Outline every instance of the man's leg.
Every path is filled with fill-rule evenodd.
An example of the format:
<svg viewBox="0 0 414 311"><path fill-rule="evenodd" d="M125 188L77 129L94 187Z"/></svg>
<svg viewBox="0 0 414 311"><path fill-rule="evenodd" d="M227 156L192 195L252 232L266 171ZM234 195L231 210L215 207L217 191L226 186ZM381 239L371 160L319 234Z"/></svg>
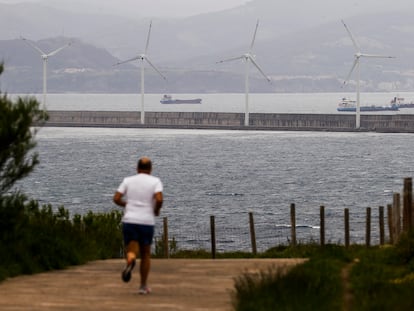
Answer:
<svg viewBox="0 0 414 311"><path fill-rule="evenodd" d="M154 226L146 226L141 226L142 232L142 238L139 242L140 254L141 259L140 264L141 286L140 287L139 294L146 294L150 293L150 289L147 285L147 281L150 270L151 250L151 246L154 234Z"/></svg>
<svg viewBox="0 0 414 311"><path fill-rule="evenodd" d="M135 265L137 254L139 250L139 246L138 242L134 241L130 241L127 246L126 249L126 259L127 263L125 268L122 273L122 278L124 282L129 282L131 278L131 273Z"/></svg>
<svg viewBox="0 0 414 311"><path fill-rule="evenodd" d="M139 252L139 245L137 241L132 241L128 243L126 250L126 256L127 264L131 264L134 260L135 261L137 256Z"/></svg>
<svg viewBox="0 0 414 311"><path fill-rule="evenodd" d="M145 245L140 248L141 261L140 264L141 284L141 288L146 287L147 285L147 281L150 269L151 249L151 245Z"/></svg>

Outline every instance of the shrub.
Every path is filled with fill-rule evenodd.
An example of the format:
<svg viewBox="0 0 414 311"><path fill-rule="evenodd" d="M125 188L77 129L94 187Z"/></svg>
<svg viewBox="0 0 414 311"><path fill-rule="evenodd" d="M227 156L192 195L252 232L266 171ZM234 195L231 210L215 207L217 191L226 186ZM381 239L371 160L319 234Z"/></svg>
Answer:
<svg viewBox="0 0 414 311"><path fill-rule="evenodd" d="M284 268L275 269L257 274L245 274L238 278L235 285L236 292L235 297L235 310L239 311L256 310L254 311L269 310L298 310L302 311L311 310L340 310L341 301L337 299L342 291L342 286L340 276L341 263L337 261L327 260L311 260L305 263L294 267L287 274Z"/></svg>
<svg viewBox="0 0 414 311"><path fill-rule="evenodd" d="M68 211L61 206L55 214L51 205L39 206L38 201L27 200L25 196L20 194L14 194L7 197L0 197L0 212L2 216L0 220L0 246L2 250L0 254L0 280L6 277L18 275L23 273L27 274L54 269L60 269L70 265L85 263L90 260L112 258L119 257L122 246L122 239L120 225L121 215L118 211L106 214L97 214L89 213L84 216L76 215L71 219Z"/></svg>

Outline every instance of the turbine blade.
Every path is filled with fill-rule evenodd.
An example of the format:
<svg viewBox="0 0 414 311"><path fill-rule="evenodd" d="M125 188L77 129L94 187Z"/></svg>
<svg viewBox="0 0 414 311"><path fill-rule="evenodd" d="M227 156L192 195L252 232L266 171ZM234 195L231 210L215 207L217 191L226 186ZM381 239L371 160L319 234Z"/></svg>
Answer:
<svg viewBox="0 0 414 311"><path fill-rule="evenodd" d="M70 42L65 45L53 51L46 55L48 56L52 56L58 53L59 52L72 44L72 42Z"/></svg>
<svg viewBox="0 0 414 311"><path fill-rule="evenodd" d="M242 56L234 57L226 59L216 62L217 63L221 63L225 62L232 61L245 58L245 57L243 54Z"/></svg>
<svg viewBox="0 0 414 311"><path fill-rule="evenodd" d="M270 78L267 77L267 76L257 63L254 59L253 57L249 57L250 60L259 71L265 78L268 82L271 82Z"/></svg>
<svg viewBox="0 0 414 311"><path fill-rule="evenodd" d="M149 44L150 36L152 25L152 21L150 21L149 29L148 32L146 44L145 51L144 53L147 54L147 52Z"/></svg>
<svg viewBox="0 0 414 311"><path fill-rule="evenodd" d="M114 66L117 65L123 64L129 62L140 59L142 59L142 56L140 55L135 57L122 61L118 62L115 64L114 65Z"/></svg>
<svg viewBox="0 0 414 311"><path fill-rule="evenodd" d="M370 54L361 54L362 57L375 58L388 58L386 59L393 58L397 58L393 56L380 55Z"/></svg>
<svg viewBox="0 0 414 311"><path fill-rule="evenodd" d="M348 35L349 35L354 46L357 52L360 52L360 48L358 44L354 38L350 30L343 20L341 20L345 28L348 33Z"/></svg>
<svg viewBox="0 0 414 311"><path fill-rule="evenodd" d="M252 51L256 36L257 31L259 24L259 20L257 20L257 21L254 33L250 47L249 52L251 52Z"/></svg>
<svg viewBox="0 0 414 311"><path fill-rule="evenodd" d="M46 53L45 53L37 46L27 39L23 37L20 38L24 41L30 46L36 50L42 55L46 55Z"/></svg>
<svg viewBox="0 0 414 311"><path fill-rule="evenodd" d="M145 59L152 68L165 80L166 80L166 77L155 67L147 57L145 57Z"/></svg>
<svg viewBox="0 0 414 311"><path fill-rule="evenodd" d="M348 82L350 77L358 62L359 61L358 58L355 58L353 65L351 68L351 69L348 74L347 77L344 82L344 85Z"/></svg>

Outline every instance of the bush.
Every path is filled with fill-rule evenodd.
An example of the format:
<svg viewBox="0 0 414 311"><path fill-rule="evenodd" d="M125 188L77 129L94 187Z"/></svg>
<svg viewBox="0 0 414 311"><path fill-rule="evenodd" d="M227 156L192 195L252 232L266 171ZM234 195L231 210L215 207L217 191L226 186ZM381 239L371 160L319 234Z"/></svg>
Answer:
<svg viewBox="0 0 414 311"><path fill-rule="evenodd" d="M342 291L342 285L340 277L340 271L343 263L335 260L317 259L311 259L303 264L293 267L288 273L284 268L274 269L267 271L263 271L258 274L244 274L236 280L235 287L236 291L234 304L235 310L239 311L284 310L297 311L316 310L341 310L341 300L337 299Z"/></svg>
<svg viewBox="0 0 414 311"><path fill-rule="evenodd" d="M106 214L97 214L89 213L85 216L75 215L71 220L68 211L61 206L55 214L50 205L39 206L38 201L27 200L25 196L20 194L16 194L6 197L0 197L0 212L2 216L0 220L0 247L2 251L0 255L0 279L21 274L28 274L55 269L60 269L70 265L82 264L90 260L112 258L119 257L122 246L122 239L120 225L121 213L117 212Z"/></svg>

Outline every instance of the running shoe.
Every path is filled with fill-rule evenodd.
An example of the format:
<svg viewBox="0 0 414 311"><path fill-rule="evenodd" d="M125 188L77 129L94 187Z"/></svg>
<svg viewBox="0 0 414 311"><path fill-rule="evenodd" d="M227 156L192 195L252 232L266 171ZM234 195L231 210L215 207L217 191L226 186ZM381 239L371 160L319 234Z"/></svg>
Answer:
<svg viewBox="0 0 414 311"><path fill-rule="evenodd" d="M151 288L150 288L146 286L142 286L139 290L138 293L141 295L146 295L151 293Z"/></svg>
<svg viewBox="0 0 414 311"><path fill-rule="evenodd" d="M122 273L122 280L125 282L129 282L131 278L131 273L135 265L135 260L134 260L126 266Z"/></svg>

